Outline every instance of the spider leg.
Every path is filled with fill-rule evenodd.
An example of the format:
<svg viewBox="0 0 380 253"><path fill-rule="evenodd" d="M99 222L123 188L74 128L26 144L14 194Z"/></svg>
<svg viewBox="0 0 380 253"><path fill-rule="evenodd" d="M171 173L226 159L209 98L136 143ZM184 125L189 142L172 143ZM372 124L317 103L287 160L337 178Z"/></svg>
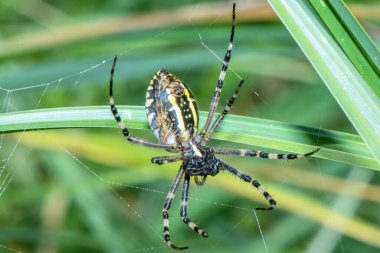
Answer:
<svg viewBox="0 0 380 253"><path fill-rule="evenodd" d="M263 207L255 208L255 210L264 210L269 211L275 208L276 206L276 202L272 197L261 185L257 180L243 173L237 169L226 163L220 160L219 160L223 165L226 170L230 173L238 177L244 181L249 183L253 185L254 187L258 189L259 192L263 195L270 205L270 207Z"/></svg>
<svg viewBox="0 0 380 253"><path fill-rule="evenodd" d="M234 34L235 30L235 2L233 5L232 20L232 24L229 43L227 50L225 54L223 63L215 91L211 102L210 107L209 113L204 126L202 130L201 129L200 137L203 138L203 137L207 132L210 125L219 101L223 84L228 67L231 58L231 54L233 45Z"/></svg>
<svg viewBox="0 0 380 253"><path fill-rule="evenodd" d="M159 144L148 141L141 138L136 137L129 135L129 131L121 119L114 101L113 94L113 78L116 64L117 60L117 56L115 56L113 62L110 74L109 89L110 94L109 101L110 107L113 115L119 126L122 131L123 134L127 140L133 143L145 146L154 148L169 149L175 149L176 147L172 145Z"/></svg>
<svg viewBox="0 0 380 253"><path fill-rule="evenodd" d="M165 156L153 157L151 158L151 162L159 165L166 164L168 163L180 161L182 158L181 154L176 156Z"/></svg>
<svg viewBox="0 0 380 253"><path fill-rule="evenodd" d="M318 148L310 152L302 154L286 153L287 154L268 153L254 150L242 149L217 148L213 148L214 153L217 154L228 155L245 156L249 156L262 158L271 159L281 159L290 160L302 158L310 156L314 154L320 150L320 148Z"/></svg>
<svg viewBox="0 0 380 253"><path fill-rule="evenodd" d="M242 79L235 89L235 90L233 94L228 101L223 111L219 114L218 118L214 121L210 129L204 138L204 142L207 143L216 129L224 118L228 113L232 106L237 96L244 81Z"/></svg>
<svg viewBox="0 0 380 253"><path fill-rule="evenodd" d="M201 229L193 222L187 217L188 194L190 179L190 175L187 175L185 174L183 185L182 196L180 208L180 214L183 222L187 225L194 231L198 233L200 235L204 237L208 237L208 233L202 229Z"/></svg>
<svg viewBox="0 0 380 253"><path fill-rule="evenodd" d="M174 249L181 250L189 248L185 246L186 247L177 246L173 244L170 238L169 225L169 212L168 212L171 206L172 200L174 199L175 193L180 182L183 176L184 171L182 166L181 166L171 186L166 198L163 209L162 213L163 217L163 228L164 234L163 232L164 237L164 241L166 242L168 246Z"/></svg>

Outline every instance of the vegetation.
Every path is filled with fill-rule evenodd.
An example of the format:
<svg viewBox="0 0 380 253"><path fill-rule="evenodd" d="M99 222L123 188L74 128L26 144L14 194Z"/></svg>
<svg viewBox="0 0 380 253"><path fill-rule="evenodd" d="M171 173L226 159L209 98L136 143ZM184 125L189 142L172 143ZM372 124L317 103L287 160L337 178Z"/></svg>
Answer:
<svg viewBox="0 0 380 253"><path fill-rule="evenodd" d="M162 204L179 164L159 166L150 164L150 157L167 153L132 145L124 140L107 108L109 72L113 55L120 55L115 76L115 97L117 104L124 105L124 118L135 135L154 140L153 134L148 130L143 109L146 85L157 69L166 68L180 76L193 91L202 111L207 111L220 69L220 62L206 47L222 57L228 43L231 7L230 2L168 1L155 2L149 1L32 1L29 6L22 1L4 1L0 2L0 17L2 25L0 79L0 132L0 252L169 252L162 240ZM232 111L210 144L217 146L250 148L269 151L308 152L318 145L323 149L313 158L296 161L271 161L249 158L223 157L230 163L258 179L277 200L280 207L272 212L251 212L253 207L265 205L263 199L252 187L224 173L209 179L204 187L190 186L189 216L211 235L208 239L201 238L184 226L179 218L179 200L174 201L170 219L172 238L178 245L190 246L189 252L267 252L377 252L380 247L379 205L380 199L378 150L375 127L378 122L379 72L378 52L379 36L379 4L350 0L348 6L374 40L370 40L342 5L328 5L323 1L292 1L293 9L299 8L298 19L304 14L311 20L307 28L330 36L322 51L343 56L330 64L342 66L355 78L349 82L335 81L319 52L312 51L314 45L297 24L296 19L280 1L269 1L283 22L266 3L252 4L237 3L237 27L231 67L226 79L221 101L226 102L239 80L238 75L246 80ZM345 87L366 90L351 100L338 91ZM366 113L365 120L357 120L358 106L366 106L372 114Z"/></svg>

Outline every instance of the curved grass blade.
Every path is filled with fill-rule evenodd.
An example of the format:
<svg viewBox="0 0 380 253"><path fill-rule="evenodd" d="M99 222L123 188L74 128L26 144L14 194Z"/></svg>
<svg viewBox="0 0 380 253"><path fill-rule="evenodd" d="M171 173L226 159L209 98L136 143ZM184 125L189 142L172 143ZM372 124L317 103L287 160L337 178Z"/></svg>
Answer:
<svg viewBox="0 0 380 253"><path fill-rule="evenodd" d="M321 158L360 166L377 170L380 170L380 166L373 157L365 144L360 137L356 135L321 129L317 129L294 125L276 121L233 115L229 115L212 138L216 139L240 144L251 145L273 149L299 153L308 152L315 149L316 145L323 148L315 156ZM0 132L6 133L48 129L88 127L118 127L110 111L106 106L102 107L80 107L47 109L19 112L8 113L0 115ZM146 118L144 106L119 106L119 110L123 119L127 121L127 126L132 129L149 129ZM205 117L207 112L201 112L201 122Z"/></svg>

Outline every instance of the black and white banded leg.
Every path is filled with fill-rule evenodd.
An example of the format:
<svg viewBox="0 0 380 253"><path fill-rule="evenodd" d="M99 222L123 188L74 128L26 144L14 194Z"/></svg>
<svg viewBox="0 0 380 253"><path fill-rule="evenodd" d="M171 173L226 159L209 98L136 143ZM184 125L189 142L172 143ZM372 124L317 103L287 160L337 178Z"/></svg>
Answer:
<svg viewBox="0 0 380 253"><path fill-rule="evenodd" d="M219 77L215 91L211 102L208 116L206 120L206 122L200 134L201 138L206 134L210 125L218 104L220 97L225 77L231 57L234 36L235 30L235 2L233 5L232 20L232 24L229 43L227 50L225 54L224 59Z"/></svg>
<svg viewBox="0 0 380 253"><path fill-rule="evenodd" d="M216 129L224 118L228 113L233 105L234 102L237 96L244 81L245 80L241 80L235 89L235 90L233 94L228 101L223 111L219 114L218 118L214 121L210 129L207 133L204 138L204 145L208 142L211 137Z"/></svg>
<svg viewBox="0 0 380 253"><path fill-rule="evenodd" d="M172 200L174 199L177 188L183 176L184 172L183 167L181 166L173 182L167 195L167 197L165 201L162 213L163 217L163 230L164 240L166 244L170 247L174 249L181 250L187 249L188 247L177 246L173 244L170 237L169 226L169 210L171 206Z"/></svg>
<svg viewBox="0 0 380 253"><path fill-rule="evenodd" d="M137 144L149 147L156 148L166 149L171 150L175 149L175 146L155 143L136 137L130 135L129 131L122 120L119 114L113 98L113 78L115 70L115 68L117 60L117 56L115 56L113 62L110 75L109 88L109 95L110 93L109 101L110 107L113 115L119 126L122 131L123 134L127 140L135 144Z"/></svg>
<svg viewBox="0 0 380 253"><path fill-rule="evenodd" d="M268 159L278 159L291 160L303 158L310 156L314 154L320 150L320 148L318 148L308 153L301 154L287 153L278 154L276 153L269 153L260 151L245 149L240 149L220 148L213 148L214 153L217 154L226 155L247 156L263 158Z"/></svg>
<svg viewBox="0 0 380 253"><path fill-rule="evenodd" d="M176 156L165 156L153 157L151 158L151 162L156 164L161 165L174 162L180 161L182 158L181 154Z"/></svg>
<svg viewBox="0 0 380 253"><path fill-rule="evenodd" d="M269 211L275 208L276 206L276 202L272 197L261 185L257 180L243 173L237 169L226 163L222 161L220 161L223 165L225 170L226 170L230 173L238 177L244 181L251 184L263 195L270 205L270 207L263 207L255 208L255 210L262 210Z"/></svg>
<svg viewBox="0 0 380 253"><path fill-rule="evenodd" d="M194 231L200 235L204 237L208 237L208 233L199 227L187 217L188 194L190 180L190 176L189 175L185 175L183 185L181 202L180 209L180 214L183 222L187 225Z"/></svg>

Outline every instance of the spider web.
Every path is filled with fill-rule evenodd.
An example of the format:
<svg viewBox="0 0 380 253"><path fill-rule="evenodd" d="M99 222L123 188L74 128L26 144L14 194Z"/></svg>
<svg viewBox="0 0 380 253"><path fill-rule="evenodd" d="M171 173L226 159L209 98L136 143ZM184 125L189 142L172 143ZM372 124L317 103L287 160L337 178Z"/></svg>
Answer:
<svg viewBox="0 0 380 253"><path fill-rule="evenodd" d="M111 57L94 60L84 68L74 67L73 74L67 74L38 83L28 83L27 78L21 79L14 89L6 82L0 84L0 95L2 103L0 113L37 109L41 108L41 104L54 107L91 105L91 101L87 101L73 105L69 98L73 96L82 96L91 95L91 82L101 76L108 77ZM128 250L128 252L140 252L151 251L155 252L165 250L166 246L162 243L161 220L153 221L144 209L152 209L159 214L161 206L146 207L135 206L132 199L116 190L121 187L144 193L153 198L159 198L164 200L170 185L170 181L166 182L164 187L157 188L128 184L112 179L108 179L102 176L91 162L67 149L54 134L47 131L42 133L50 143L57 147L67 158L79 166L84 171L103 184L105 188L115 196L125 209L123 211L132 216L140 226L144 227L145 232L154 235L149 238L149 243ZM266 240L266 228L259 221L264 215L272 217L273 213L255 213L249 207L253 203L237 204L226 203L221 200L216 201L207 199L207 191L205 187L198 189L193 187L189 201L191 210L191 204L199 202L207 206L212 212L212 207L216 206L234 210L237 216L234 223L221 226L222 236L214 239L203 248L204 252L218 252L222 243L228 240L230 234L246 223L250 223L252 228L254 223L258 226L250 231L253 236L260 239L261 244L256 246L255 252L271 252L276 242L272 240ZM25 179L23 173L28 174L28 160L39 150L24 143L27 132L23 131L9 138L4 133L0 137L0 200L13 193L12 182L17 178ZM323 194L329 206L339 211L346 210L347 214L352 216L360 203L359 199L348 201L342 197L335 199L329 197L329 190L324 179L323 170L317 160L311 159L315 169L320 173L320 180L324 190ZM188 21L184 23L193 27L194 40L204 51L214 63L221 61L222 54L213 50L213 46L207 40L206 36L209 29L213 27L216 19L210 23L208 27L200 29L193 23L190 13ZM321 227L316 237L311 241L307 248L307 252L317 252L318 246L322 245L326 237L333 235L334 239L330 245L326 245L326 252L332 252L339 243L340 252L345 252L341 234L331 230ZM156 32L148 39L140 43L135 47L126 48L118 54L125 58L140 50L153 40L170 35L171 31L179 28L184 24L179 24L161 32ZM270 110L282 118L282 112L272 108L271 102L265 99L265 94L261 94L254 84L248 83L249 91ZM183 228L176 223L176 209L171 210L171 233L174 240ZM361 173L354 169L353 175L350 174L349 178L359 179L363 182L370 182L372 173ZM0 242L0 247L7 252L25 252L17 247ZM241 73L234 68L232 64L229 75L234 75L236 79L241 79ZM59 104L52 101L53 96L61 96L65 97ZM141 86L150 77L141 78ZM278 162L286 166L292 166L282 161ZM123 71L117 71L118 75L124 75ZM207 227L207 222L201 222L203 226ZM154 171L162 168L150 168ZM242 183L235 180L236 185ZM180 195L177 191L177 201ZM257 194L252 189L252 194ZM183 239L180 243L186 243ZM221 104L225 103L222 98ZM322 122L323 115L319 121ZM281 184L286 184L284 180ZM114 245L117 250L118 245ZM23 102L27 99L28 103ZM214 75L218 75L217 71Z"/></svg>
<svg viewBox="0 0 380 253"><path fill-rule="evenodd" d="M0 88L5 94L4 102L1 109L1 113L31 109L39 109L42 100L47 96L53 96L57 89L63 86L70 85L69 94L75 91L81 84L80 81L103 65L109 63L110 59L106 59L98 63L73 75L64 76L50 82L35 84L23 87L12 89ZM159 243L162 239L161 232L151 226L149 222L145 220L142 214L133 207L130 202L113 189L112 185L115 185L132 188L142 191L147 191L159 195L164 198L167 192L154 189L141 187L132 185L128 185L112 181L108 181L100 176L78 157L63 147L60 147L67 156L79 164L82 168L86 170L100 181L116 196L117 196L124 205L136 218L140 220L142 225L147 227L151 232L155 234L157 238L155 246L132 249L127 252L156 251L166 247ZM16 162L15 153L22 144L24 137L27 133L25 130L16 136L14 144L11 144L9 149L3 146L6 142L4 133L1 135L0 146L2 154L6 154L5 158L1 160L2 164L0 168L0 176L1 180L0 189L0 197L2 197L10 185L16 174L15 170L20 170L27 167L28 160L33 152L35 148L29 148L23 152L23 158ZM226 236L234 230L250 215L252 215L252 209L240 206L237 206L219 202L212 202L205 199L190 196L189 201L197 201L211 205L218 205L239 210L246 213L241 220L234 225L226 234ZM30 92L37 91L33 97L35 103L30 107L22 108L22 103L18 103L14 98ZM0 243L0 247L11 252L24 252L9 247ZM44 132L43 134L53 143L57 143L50 134ZM217 240L217 242L206 251L208 252L214 251L217 245L221 240ZM207 46L202 40L202 46ZM257 225L259 221L256 215ZM263 233L260 228L260 232L263 237ZM17 165L12 164L17 162Z"/></svg>
<svg viewBox="0 0 380 253"><path fill-rule="evenodd" d="M1 108L1 113L13 112L27 110L39 109L42 101L47 97L51 97L58 93L57 90L65 88L65 96L68 97L77 91L82 84L81 81L94 72L98 71L102 66L106 66L110 59L105 59L97 63L76 73L60 77L51 81L40 83L25 85L24 81L21 81L21 87L15 88L5 88L7 84L1 84L5 87L0 87L0 91L4 94L2 107ZM0 175L1 182L0 187L0 197L4 197L3 196L17 174L15 170L20 170L27 167L28 160L34 151L34 148L28 148L22 151L23 158L19 160L15 156L22 143L27 132L26 133L27 126L25 126L25 130L16 136L15 140L11 140L9 147L4 147L8 144L4 134L1 135L0 146L4 158L1 160ZM115 195L132 214L158 238L157 242L162 242L162 233L151 226L145 219L142 214L133 207L129 201L112 188L113 184L125 187L131 187L141 191L146 191L165 196L166 192L153 189L136 186L127 185L112 181L107 181L93 170L86 163L59 144L49 133L42 133L49 139L51 143L57 144L67 156L74 161L100 181ZM203 199L190 197L190 200L198 201L214 205L218 205L239 210L250 213L251 209L222 203L213 202ZM167 247L161 243L156 243L156 245L149 247L138 248L127 251L129 252L154 251ZM11 252L23 252L4 245L0 243L0 247ZM26 106L22 103L24 96L29 97L31 103ZM156 35L153 37L159 37L168 33L170 29ZM136 50L132 48L118 54L121 55L128 54L128 51ZM65 99L61 106L66 106L70 103ZM239 222L232 228L234 229L241 223ZM248 216L247 213L242 220ZM55 105L57 108L61 105Z"/></svg>

